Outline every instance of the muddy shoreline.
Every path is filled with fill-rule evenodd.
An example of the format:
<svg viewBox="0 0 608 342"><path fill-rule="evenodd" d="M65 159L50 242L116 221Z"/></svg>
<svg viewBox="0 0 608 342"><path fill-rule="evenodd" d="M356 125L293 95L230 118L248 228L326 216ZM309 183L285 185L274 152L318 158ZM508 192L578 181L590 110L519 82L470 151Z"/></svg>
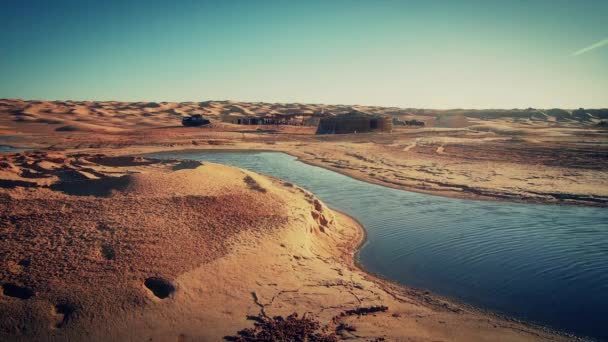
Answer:
<svg viewBox="0 0 608 342"><path fill-rule="evenodd" d="M367 231L364 225L354 217L340 210L330 207L331 210L354 222L358 232L355 239L350 241L347 249L341 256L345 264L366 275L368 279L396 298L401 295L405 295L416 300L423 305L431 306L439 310L447 310L456 313L464 311L472 312L521 325L527 328L529 332L540 331L576 340L586 340L587 338L577 336L563 331L540 325L469 304L456 299L440 295L421 288L413 288L405 284L401 284L386 278L379 274L368 270L360 263L359 256L360 249L367 243ZM282 151L260 149L254 151L243 149L202 149L168 150L174 152L196 153L200 151L221 153L226 152L280 152ZM303 162L316 167L322 167L340 173L336 170L313 163L308 163L297 156L287 152L282 152L292 156ZM450 196L434 193L418 192L431 195L472 200L473 198ZM389 186L382 184L376 184L401 190L410 191L402 188ZM144 157L157 152L151 152L136 156ZM283 182L280 178L268 175L267 177ZM484 199L476 198L473 200L490 200L499 201L502 199ZM346 173L341 173L346 176L356 178ZM556 204L554 203L545 203L539 202L543 204ZM525 204L530 202L521 201ZM367 180L357 179L365 182Z"/></svg>
<svg viewBox="0 0 608 342"><path fill-rule="evenodd" d="M264 148L235 148L197 147L195 148L153 148L143 153L121 153L119 150L116 155L145 155L163 152L187 153L206 152L275 152L287 154L306 164L327 169L358 180L372 184L383 186L389 188L436 196L469 200L504 202L525 203L549 205L570 205L596 207L608 207L608 199L597 199L597 201L592 201L576 199L579 196L572 194L561 194L565 197L571 197L575 200L553 200L537 198L523 197L515 197L506 193L497 191L484 194L473 188L461 192L445 190L441 190L425 189L409 185L399 184L385 180L380 180L370 177L365 177L353 172L350 172L343 168L334 167L325 163L307 158L303 153L281 148L274 149ZM106 153L112 153L109 149Z"/></svg>
<svg viewBox="0 0 608 342"><path fill-rule="evenodd" d="M565 337L574 339L578 341L588 340L588 338L581 337L562 331L505 315L486 309L471 305L453 298L442 296L424 289L410 287L404 284L400 284L386 278L381 275L366 269L359 261L359 254L361 247L367 242L367 232L364 226L355 218L339 210L330 207L330 209L343 215L354 221L361 232L361 237L357 242L353 243L353 248L350 254L345 255L356 269L364 273L373 281L381 286L387 293L396 294L405 292L408 296L417 298L422 303L441 309L448 309L458 313L461 310L466 310L493 317L502 320L511 322L522 325L529 328L531 332L535 331L540 331Z"/></svg>

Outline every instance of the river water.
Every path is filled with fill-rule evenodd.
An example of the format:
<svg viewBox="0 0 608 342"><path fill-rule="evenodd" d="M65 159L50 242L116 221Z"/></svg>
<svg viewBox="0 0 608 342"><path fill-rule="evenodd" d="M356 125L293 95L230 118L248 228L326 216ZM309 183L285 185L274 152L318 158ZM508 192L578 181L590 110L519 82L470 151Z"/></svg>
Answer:
<svg viewBox="0 0 608 342"><path fill-rule="evenodd" d="M233 152L185 151L152 154L152 157L202 160L231 165L280 178L308 189L330 206L351 215L364 225L368 238L358 255L361 265L367 270L410 287L422 288L485 309L581 336L608 341L608 210L604 208L481 201L447 198L398 190L367 183L318 167L305 164L286 154L273 152Z"/></svg>
<svg viewBox="0 0 608 342"><path fill-rule="evenodd" d="M5 145L0 145L0 152L20 152L29 150L31 149L23 148L19 148L11 146Z"/></svg>

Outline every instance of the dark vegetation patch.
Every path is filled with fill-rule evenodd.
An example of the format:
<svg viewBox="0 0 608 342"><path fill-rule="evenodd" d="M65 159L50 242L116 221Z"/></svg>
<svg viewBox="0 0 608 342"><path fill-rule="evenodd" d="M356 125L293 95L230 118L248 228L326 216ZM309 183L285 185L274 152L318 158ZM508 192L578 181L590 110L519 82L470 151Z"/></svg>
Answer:
<svg viewBox="0 0 608 342"><path fill-rule="evenodd" d="M244 179L244 181L249 187L251 189L259 192L266 193L267 191L265 188L261 187L257 181L250 176L248 174Z"/></svg>
<svg viewBox="0 0 608 342"><path fill-rule="evenodd" d="M195 169L200 166L204 164L199 161L193 160L184 160L173 166L171 169L175 171L185 169Z"/></svg>
<svg viewBox="0 0 608 342"><path fill-rule="evenodd" d="M371 314L379 312L385 312L389 309L388 308L387 306L379 305L380 306L361 307L356 309L344 311L340 316L351 316L356 315L358 316Z"/></svg>
<svg viewBox="0 0 608 342"><path fill-rule="evenodd" d="M6 296L17 298L24 300L28 299L34 296L34 291L28 288L20 286L10 283L6 283L2 285L3 290L3 294Z"/></svg>
<svg viewBox="0 0 608 342"><path fill-rule="evenodd" d="M261 316L255 317L254 328L250 328L239 331L236 336L224 336L224 340L241 342L266 341L323 342L335 342L339 340L335 334L327 334L320 332L320 323L314 319L304 316L300 318L296 312L284 318L281 316L276 316L272 318Z"/></svg>
<svg viewBox="0 0 608 342"><path fill-rule="evenodd" d="M353 336L356 331L357 331L356 327L346 323L340 323L336 326L335 330L336 334L341 337L344 338L347 336Z"/></svg>
<svg viewBox="0 0 608 342"><path fill-rule="evenodd" d="M306 315L299 317L297 313L293 313L285 318L281 316L276 316L271 318L265 314L262 304L262 309L259 315L255 316L251 315L247 316L248 320L254 321L254 327L241 330L236 335L223 337L225 340L242 342L257 341L314 341L331 342L354 337L359 337L355 333L358 329L351 324L340 322L341 318L353 316L362 316L387 311L389 307L381 305L377 306L362 307L355 309L343 311L332 319L330 324L322 326L320 322ZM384 338L380 337L369 341L384 341ZM257 297L253 296L257 303Z"/></svg>
<svg viewBox="0 0 608 342"><path fill-rule="evenodd" d="M161 299L165 299L175 292L175 286L170 282L162 278L156 277L150 277L145 280L144 285L157 297Z"/></svg>

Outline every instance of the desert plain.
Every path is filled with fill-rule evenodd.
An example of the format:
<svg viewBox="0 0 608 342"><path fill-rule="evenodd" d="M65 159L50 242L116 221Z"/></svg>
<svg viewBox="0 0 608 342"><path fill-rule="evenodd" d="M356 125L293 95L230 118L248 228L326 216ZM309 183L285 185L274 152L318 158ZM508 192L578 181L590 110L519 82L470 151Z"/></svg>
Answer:
<svg viewBox="0 0 608 342"><path fill-rule="evenodd" d="M495 111L410 109L358 106L253 103L222 101L176 103L65 101L28 101L0 100L0 144L28 150L0 152L0 278L3 289L0 299L0 339L9 341L128 340L176 341L254 340L265 333L291 331L307 335L310 341L358 340L449 341L533 341L566 340L573 338L476 309L424 291L400 286L363 271L356 263L356 250L365 238L364 227L351 218L328 207L308 191L293 184L232 167L204 162L153 159L142 156L150 152L197 149L283 151L303 161L379 185L442 196L499 201L516 201L605 207L608 203L608 131L605 127L606 111L577 111L532 109ZM225 116L301 113L347 112L353 110L424 122L424 126L395 126L391 132L317 135L315 126L269 125L239 125L224 121ZM181 127L182 117L201 113L212 124L202 127Z"/></svg>

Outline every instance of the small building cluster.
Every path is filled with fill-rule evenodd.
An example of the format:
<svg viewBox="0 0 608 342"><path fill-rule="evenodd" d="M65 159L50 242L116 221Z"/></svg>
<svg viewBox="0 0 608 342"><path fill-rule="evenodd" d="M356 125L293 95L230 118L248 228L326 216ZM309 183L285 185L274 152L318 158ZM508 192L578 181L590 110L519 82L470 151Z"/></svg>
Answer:
<svg viewBox="0 0 608 342"><path fill-rule="evenodd" d="M355 133L378 132L391 132L393 127L392 119L388 116L367 114L359 111L353 111L349 113L321 118L317 130L316 134L340 134Z"/></svg>
<svg viewBox="0 0 608 342"><path fill-rule="evenodd" d="M262 116L235 114L225 115L221 121L241 125L281 125L304 126L315 126L319 123L319 118L316 114L310 113L303 114L277 114Z"/></svg>
<svg viewBox="0 0 608 342"><path fill-rule="evenodd" d="M316 134L341 134L356 133L379 132L392 132L394 121L390 116L386 115L371 114L352 109L349 113L335 115L324 111L312 113L288 113L255 115L238 113L232 113L222 116L221 121L239 125L281 125L304 126L317 127ZM185 126L200 126L210 124L208 120L197 114L192 116L183 118L182 123Z"/></svg>

